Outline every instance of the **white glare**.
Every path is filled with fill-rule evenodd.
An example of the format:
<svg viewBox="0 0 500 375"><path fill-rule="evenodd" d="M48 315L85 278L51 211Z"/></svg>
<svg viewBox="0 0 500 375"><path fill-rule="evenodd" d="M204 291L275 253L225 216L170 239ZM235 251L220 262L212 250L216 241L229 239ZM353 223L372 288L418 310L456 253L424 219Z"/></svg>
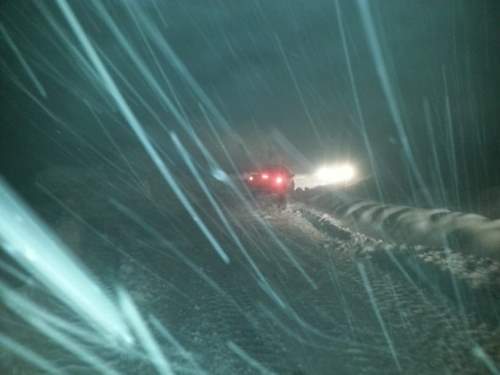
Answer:
<svg viewBox="0 0 500 375"><path fill-rule="evenodd" d="M356 174L355 169L352 165L346 163L338 165L324 166L319 168L314 175L320 185L334 184L345 183L351 182L354 178Z"/></svg>

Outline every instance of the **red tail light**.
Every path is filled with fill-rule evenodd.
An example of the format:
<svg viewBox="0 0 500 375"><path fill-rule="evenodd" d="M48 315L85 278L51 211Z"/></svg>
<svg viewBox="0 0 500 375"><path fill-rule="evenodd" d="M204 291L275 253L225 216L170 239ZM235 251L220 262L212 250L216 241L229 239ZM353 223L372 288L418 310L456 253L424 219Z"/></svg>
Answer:
<svg viewBox="0 0 500 375"><path fill-rule="evenodd" d="M276 184L278 184L278 185L283 183L283 177L281 176L277 176L275 180Z"/></svg>
<svg viewBox="0 0 500 375"><path fill-rule="evenodd" d="M269 179L269 175L267 174L262 174L261 178L262 176L262 179L268 180L266 179Z"/></svg>

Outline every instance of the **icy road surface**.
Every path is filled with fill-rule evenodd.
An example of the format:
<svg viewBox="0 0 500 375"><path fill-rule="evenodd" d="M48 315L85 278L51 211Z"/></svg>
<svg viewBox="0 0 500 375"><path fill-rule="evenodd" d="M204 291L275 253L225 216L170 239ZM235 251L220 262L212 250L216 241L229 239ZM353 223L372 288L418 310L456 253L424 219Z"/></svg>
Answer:
<svg viewBox="0 0 500 375"><path fill-rule="evenodd" d="M106 206L100 216L75 218L66 210L52 218L52 224L62 237L110 289L122 284L130 293L145 317L156 317L148 320L175 372L179 374L251 374L268 373L297 375L322 374L460 374L496 373L500 359L500 331L498 327L498 267L494 262L483 259L467 261L444 255L443 250L390 244L374 240L335 224L335 218L328 220L308 207L292 202L284 212L262 204L251 212L242 205L231 201L230 219L249 257L243 256L225 231L213 221L212 228L232 260L227 265L218 257L194 223L183 215L161 210L161 202L145 204L142 200L104 202L96 198L87 200L88 212L95 212L93 204ZM24 343L65 374L96 374L96 369L33 330L3 306L1 314L2 334ZM152 374L157 373L142 353L123 353L82 339L83 346L121 374ZM2 351L0 365L3 374L27 374L44 373ZM23 294L72 321L70 313L35 288L19 287ZM164 338L154 321L162 324L185 350ZM264 279L259 278L249 262L250 257ZM463 266L453 268L449 260ZM269 226L262 226L262 218Z"/></svg>

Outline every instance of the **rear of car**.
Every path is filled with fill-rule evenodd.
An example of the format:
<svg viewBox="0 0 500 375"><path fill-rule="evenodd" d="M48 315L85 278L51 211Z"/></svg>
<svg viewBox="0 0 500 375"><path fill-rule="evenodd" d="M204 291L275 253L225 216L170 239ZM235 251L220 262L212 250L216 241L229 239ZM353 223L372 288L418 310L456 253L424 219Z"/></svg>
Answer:
<svg viewBox="0 0 500 375"><path fill-rule="evenodd" d="M293 175L287 168L279 166L269 166L271 167L262 168L258 170L247 173L245 181L250 191L256 195L269 195L275 197L277 200L278 206L286 206L286 201L288 194L294 190L294 182Z"/></svg>

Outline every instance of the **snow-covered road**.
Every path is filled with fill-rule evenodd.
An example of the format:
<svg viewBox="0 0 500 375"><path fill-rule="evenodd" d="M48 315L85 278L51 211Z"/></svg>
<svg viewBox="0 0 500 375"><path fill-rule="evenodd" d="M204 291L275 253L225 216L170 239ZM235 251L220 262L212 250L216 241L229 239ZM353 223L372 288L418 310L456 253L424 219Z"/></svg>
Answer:
<svg viewBox="0 0 500 375"><path fill-rule="evenodd" d="M493 372L500 362L499 297L499 268L494 261L481 258L466 258L444 249L383 242L342 227L336 219L300 203L292 203L283 211L261 205L252 211L237 202L225 201L225 208L232 227L241 242L238 246L224 228L212 217L205 217L206 222L231 258L227 265L217 256L195 224L186 217L166 211L161 200L153 204L131 200L111 203L115 209L91 218L83 217L86 225L67 213L50 223L84 260L110 290L121 284L127 289L145 317L155 317L148 320L176 374L244 374L272 373L281 374L437 374L450 373L473 374ZM63 371L73 374L95 373L95 369L40 335L36 335L17 317L4 307L2 313L2 333L24 343ZM130 374L148 374L157 372L140 353L129 354L87 343L83 345L121 373ZM25 286L21 289L25 295L74 322L69 313L35 289ZM4 352L1 357L0 368L13 374L31 374L37 371ZM155 323L160 322L184 349L163 336Z"/></svg>

